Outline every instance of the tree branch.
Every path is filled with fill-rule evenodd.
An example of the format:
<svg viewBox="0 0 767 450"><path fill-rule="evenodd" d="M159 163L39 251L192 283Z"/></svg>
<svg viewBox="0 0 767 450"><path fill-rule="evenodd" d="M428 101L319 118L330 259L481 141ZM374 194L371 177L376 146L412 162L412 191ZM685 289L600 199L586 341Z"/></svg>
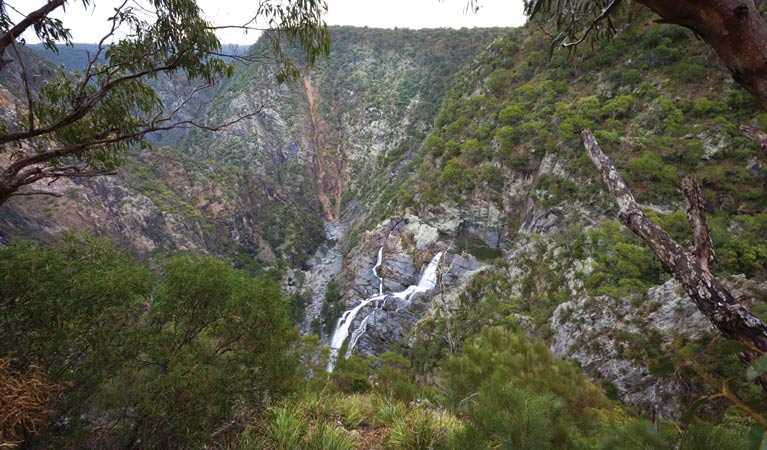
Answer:
<svg viewBox="0 0 767 450"><path fill-rule="evenodd" d="M14 40L30 27L37 23L53 11L58 8L64 5L65 0L49 0L47 3L37 10L29 14L9 30L4 33L0 38L0 57L4 54L8 46L10 46ZM8 62L0 60L0 68L1 70Z"/></svg>
<svg viewBox="0 0 767 450"><path fill-rule="evenodd" d="M18 171L12 171L10 166L4 173L0 173L0 181L4 181L8 185L19 187L30 184L45 178L74 177L87 177L114 174L114 171L92 170L75 166L61 167L41 167L35 165L44 163L53 159L70 157L86 151L125 141L139 139L150 133L180 128L195 128L215 132L260 114L263 110L262 104L258 110L215 125L207 125L198 123L192 120L184 120L160 125L172 121L173 114L154 120L135 133L123 134L114 134L114 130L107 130L90 142L66 145L52 150L27 156L13 164L23 163ZM179 107L174 112L178 112Z"/></svg>
<svg viewBox="0 0 767 450"><path fill-rule="evenodd" d="M34 113L32 96L27 73L26 66L23 59L18 51L15 41L15 39L11 39L11 45L13 50L19 62L21 70L21 76L24 87L27 100L28 112L28 129L30 130L34 129Z"/></svg>
<svg viewBox="0 0 767 450"><path fill-rule="evenodd" d="M0 145L10 142L19 141L29 139L43 135L52 133L64 127L74 123L86 116L113 88L121 83L137 79L154 73L170 71L177 68L183 53L180 53L170 64L148 70L137 72L114 79L103 85L95 92L82 102L77 105L58 121L50 125L32 130L5 134L0 136ZM16 170L28 165L24 158L11 165L8 170Z"/></svg>
<svg viewBox="0 0 767 450"><path fill-rule="evenodd" d="M693 174L687 174L682 181L682 187L685 197L687 208L687 216L692 232L694 253L705 271L710 271L710 266L714 263L715 252L710 234L707 225L702 203L699 186Z"/></svg>
<svg viewBox="0 0 767 450"><path fill-rule="evenodd" d="M579 45L589 36L591 32L595 29L599 22L607 18L609 23L609 16L612 11L620 4L620 0L612 0L607 6L603 8L599 15L591 22L589 26L584 32L583 36L577 40L573 42L562 42L560 46L565 48ZM610 28L613 29L612 25L610 22ZM575 17L572 18L575 20Z"/></svg>
<svg viewBox="0 0 767 450"><path fill-rule="evenodd" d="M615 167L600 148L592 132L585 128L580 133L587 152L619 206L620 210L618 216L622 223L646 242L660 260L664 268L678 280L702 312L725 337L752 346L762 352L767 351L767 325L736 301L711 273L703 267L697 258L691 255L648 217L643 212ZM756 358L758 354L752 352L742 355L743 362L749 362ZM767 391L767 377L763 376L757 379L763 390Z"/></svg>

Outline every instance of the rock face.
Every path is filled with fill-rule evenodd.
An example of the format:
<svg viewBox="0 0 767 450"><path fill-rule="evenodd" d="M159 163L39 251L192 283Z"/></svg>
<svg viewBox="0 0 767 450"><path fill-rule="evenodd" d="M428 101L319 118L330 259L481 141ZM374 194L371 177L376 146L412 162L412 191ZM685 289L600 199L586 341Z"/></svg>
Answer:
<svg viewBox="0 0 767 450"><path fill-rule="evenodd" d="M479 201L460 207L450 203L437 205L426 209L421 213L423 222L441 233L454 237L458 237L478 239L491 248L508 247L509 242L505 235L506 229L506 216L494 203L487 201Z"/></svg>
<svg viewBox="0 0 767 450"><path fill-rule="evenodd" d="M362 234L362 242L351 251L344 260L344 269L340 280L345 304L350 310L365 300L377 296L381 285L385 295L361 308L350 325L349 330L365 329L356 342L355 351L365 356L379 355L397 346L412 343L412 330L433 306L433 300L438 297L442 302L455 296L470 277L484 265L471 255L449 253L450 244L441 239L445 237L444 233L452 230L453 219L438 220L434 227L413 214L407 214L401 219L384 221L373 230ZM407 296L402 293L420 284L428 265L441 254L434 288ZM315 266L307 276L307 280L321 280L328 266ZM380 280L373 271L379 250L382 256L379 270ZM307 324L322 306L313 303L311 312L307 314ZM321 303L321 296L314 295L317 301ZM320 286L322 282L307 285ZM309 287L316 292L318 287Z"/></svg>
<svg viewBox="0 0 767 450"><path fill-rule="evenodd" d="M314 320L318 320L327 289L331 281L336 281L338 276L342 269L342 257L338 249L338 242L343 237L344 227L337 222L329 222L325 224L326 245L321 246L308 262L308 270L304 271L303 289L305 294L311 294L310 301L306 308L304 318L301 324L301 332L307 334L311 332L311 325Z"/></svg>
<svg viewBox="0 0 767 450"><path fill-rule="evenodd" d="M405 288L386 293L385 298L379 302L373 302L361 309L351 326L352 330L359 328L365 320L364 332L356 343L354 350L364 356L375 356L391 350L397 345L412 345L412 331L434 305L435 300L442 302L450 295L461 290L462 286L473 273L484 265L471 256L443 253L437 271L437 282L435 287L424 292L417 292L407 297L397 296L396 292L402 292ZM426 265L423 264L414 285L422 279ZM382 261L386 261L385 255Z"/></svg>
<svg viewBox="0 0 767 450"><path fill-rule="evenodd" d="M317 249L323 237L322 222L339 217L345 201L356 198L362 188L370 186L381 170L401 159L407 146L415 146L431 126L453 74L504 30L435 30L390 32L349 28L332 28L334 53L313 68L304 68L299 82L280 85L275 82L274 68L267 64L240 65L232 78L211 89L205 89L178 118L214 125L231 121L236 122L218 134L195 130L151 137L149 141L176 147L129 154L117 177L70 182L59 179L51 190L67 194L61 199L16 199L0 209L0 243L26 237L54 243L62 231L70 229L110 237L139 255L149 252L186 250L230 256L240 254L269 263L279 260L289 266L301 266ZM23 115L25 101L13 86L20 74L13 64L0 73L0 119L11 126ZM168 78L156 81L157 91L170 110L193 87ZM244 120L234 120L255 110L261 113ZM258 42L253 51L270 43Z"/></svg>
<svg viewBox="0 0 767 450"><path fill-rule="evenodd" d="M675 280L670 280L660 286L649 289L644 299L629 298L615 299L606 296L596 297L582 297L560 304L553 313L550 327L555 330L550 349L559 356L576 361L589 374L614 386L623 401L638 407L647 414L665 418L680 419L680 404L689 393L682 378L676 374L659 378L654 377L636 355L649 349L636 348L643 346L658 346L654 350L667 352L675 338L681 337L692 342L717 332ZM759 287L741 278L727 284L737 298L752 290L759 291L763 297L767 292L767 282Z"/></svg>

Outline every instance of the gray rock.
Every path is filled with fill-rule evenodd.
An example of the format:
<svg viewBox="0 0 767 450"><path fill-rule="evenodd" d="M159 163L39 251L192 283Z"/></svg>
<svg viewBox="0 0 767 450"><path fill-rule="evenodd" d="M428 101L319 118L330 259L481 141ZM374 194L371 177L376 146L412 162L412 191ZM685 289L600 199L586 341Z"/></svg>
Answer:
<svg viewBox="0 0 767 450"><path fill-rule="evenodd" d="M550 323L554 334L550 349L559 356L576 361L590 375L613 384L624 402L636 406L644 412L666 418L680 419L680 404L688 394L685 381L676 374L660 378L652 376L647 368L639 361L625 357L626 348L637 343L626 342L627 336L656 335L662 339L661 349L669 349L677 337L693 340L718 332L673 278L662 285L650 289L640 303L631 298L614 299L609 297L582 297L560 304L553 313ZM722 280L737 298L755 292L762 296L767 291L767 283L756 285L740 276L730 281Z"/></svg>

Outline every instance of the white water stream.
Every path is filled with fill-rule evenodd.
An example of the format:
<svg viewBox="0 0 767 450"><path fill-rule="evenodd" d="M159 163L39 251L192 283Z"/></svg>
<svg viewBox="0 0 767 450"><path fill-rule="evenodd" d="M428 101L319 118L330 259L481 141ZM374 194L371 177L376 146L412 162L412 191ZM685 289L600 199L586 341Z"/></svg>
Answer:
<svg viewBox="0 0 767 450"><path fill-rule="evenodd" d="M387 295L383 291L383 281L378 272L382 262L383 246L378 250L377 261L373 269L373 274L379 281L379 290L378 294L363 300L355 307L344 312L338 321L331 339L331 349L330 360L327 367L328 372L332 372L339 351L349 334L350 327L360 310L372 302L376 302L376 308L379 307L378 302L385 299ZM437 269L443 253L439 252L432 259L426 268L417 284L410 286L403 291L390 294L400 300L407 301L416 293L429 291L436 286L437 276ZM366 331L367 323L371 313L363 319L356 329L352 333L344 358L348 358L361 337Z"/></svg>

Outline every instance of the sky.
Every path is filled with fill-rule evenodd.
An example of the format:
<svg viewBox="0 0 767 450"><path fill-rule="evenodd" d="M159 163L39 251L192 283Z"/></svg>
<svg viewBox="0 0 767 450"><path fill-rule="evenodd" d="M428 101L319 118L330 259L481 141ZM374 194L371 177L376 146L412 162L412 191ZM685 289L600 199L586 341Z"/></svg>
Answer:
<svg viewBox="0 0 767 450"><path fill-rule="evenodd" d="M477 13L464 12L468 0L328 0L329 11L325 19L329 25L349 25L382 28L429 28L496 27L521 26L525 20L522 10L523 0L480 0L481 8ZM106 18L120 2L116 0L92 0L93 5L86 10L79 0L70 0L65 14L58 11L54 16L60 18L72 31L74 42L97 42L108 28ZM252 13L256 0L197 0L208 20L216 25L239 25ZM222 43L252 44L258 36L252 33L246 35L239 31L227 31L218 33ZM44 4L45 0L23 0L15 3L23 6L22 12L28 12ZM31 36L25 36L30 43L37 40Z"/></svg>

